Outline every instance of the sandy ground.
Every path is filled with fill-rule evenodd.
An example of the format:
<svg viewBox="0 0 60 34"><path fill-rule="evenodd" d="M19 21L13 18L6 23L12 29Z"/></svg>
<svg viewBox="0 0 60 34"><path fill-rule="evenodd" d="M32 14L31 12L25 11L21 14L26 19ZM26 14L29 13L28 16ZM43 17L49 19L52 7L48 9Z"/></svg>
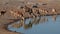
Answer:
<svg viewBox="0 0 60 34"><path fill-rule="evenodd" d="M11 8L17 8L21 5L25 5L21 3L24 1L26 2L26 0L0 0L0 11L1 11L3 7L5 9L6 7L7 12L4 16L0 16L0 34L19 34L15 32L11 32L5 29L6 27L7 26L3 24L7 24L11 22L11 21L7 19L18 19L16 18L10 14L8 10ZM47 5L40 5L40 7L44 9L51 10L47 8L55 8L59 14L60 12L60 0L45 0L47 1L43 0L40 0L36 1L38 0L34 0L32 1L34 2L47 3ZM31 2L32 0L30 0ZM28 1L29 1L29 0L28 0Z"/></svg>
<svg viewBox="0 0 60 34"><path fill-rule="evenodd" d="M14 20L3 19L0 19L0 34L22 34L20 33L14 32L7 30L7 25L14 22L15 18Z"/></svg>

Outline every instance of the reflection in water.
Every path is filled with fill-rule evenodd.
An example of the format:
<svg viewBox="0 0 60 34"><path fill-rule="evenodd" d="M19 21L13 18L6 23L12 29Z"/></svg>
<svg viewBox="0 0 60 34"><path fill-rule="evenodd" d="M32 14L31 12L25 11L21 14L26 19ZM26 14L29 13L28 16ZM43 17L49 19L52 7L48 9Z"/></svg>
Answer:
<svg viewBox="0 0 60 34"><path fill-rule="evenodd" d="M25 24L24 27L24 29L32 28L32 23L28 23L30 24Z"/></svg>
<svg viewBox="0 0 60 34"><path fill-rule="evenodd" d="M45 17L42 17L40 21L42 23L44 23L49 20Z"/></svg>
<svg viewBox="0 0 60 34"><path fill-rule="evenodd" d="M57 15L53 15L52 18L53 21L57 21L56 20Z"/></svg>
<svg viewBox="0 0 60 34"><path fill-rule="evenodd" d="M31 28L34 23L35 25L40 23L44 23L48 21L48 18L44 17L35 17L37 18L32 18L27 25L26 23L25 25L25 21L27 20L20 20L19 23L16 23L12 24L12 27L19 28L23 26L25 29ZM53 16L52 17L53 21L56 21L56 15L55 15Z"/></svg>
<svg viewBox="0 0 60 34"><path fill-rule="evenodd" d="M24 29L28 29L32 28L33 25L43 24L47 22L48 22L49 17L48 19L47 17L49 16L45 17L47 16L43 16L39 17L33 18L30 20L29 21L30 17L29 19L25 20L27 19L23 20L21 20L16 23L12 24L11 23L12 27L16 28L20 28L23 27ZM56 21L56 17L58 16L55 15L53 16L52 17L53 21ZM29 20L28 23L27 25L26 22L26 21Z"/></svg>

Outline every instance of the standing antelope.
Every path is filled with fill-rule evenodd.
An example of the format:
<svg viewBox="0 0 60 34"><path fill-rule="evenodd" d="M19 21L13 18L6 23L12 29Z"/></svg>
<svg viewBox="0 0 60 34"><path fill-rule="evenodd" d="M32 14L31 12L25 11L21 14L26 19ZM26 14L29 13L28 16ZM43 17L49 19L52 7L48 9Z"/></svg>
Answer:
<svg viewBox="0 0 60 34"><path fill-rule="evenodd" d="M18 11L14 12L15 11L10 11L11 15L12 13L14 17L22 17L20 18L24 19L23 14Z"/></svg>
<svg viewBox="0 0 60 34"><path fill-rule="evenodd" d="M57 14L55 9L53 7L52 12L52 13Z"/></svg>
<svg viewBox="0 0 60 34"><path fill-rule="evenodd" d="M6 13L5 9L4 11L2 11L1 10L0 15L4 15Z"/></svg>

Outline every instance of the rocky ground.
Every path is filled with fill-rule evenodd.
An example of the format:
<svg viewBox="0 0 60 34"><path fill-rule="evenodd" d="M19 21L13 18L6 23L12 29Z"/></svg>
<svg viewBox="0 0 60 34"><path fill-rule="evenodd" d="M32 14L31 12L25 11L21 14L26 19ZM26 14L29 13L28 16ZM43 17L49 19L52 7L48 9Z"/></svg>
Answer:
<svg viewBox="0 0 60 34"><path fill-rule="evenodd" d="M47 1L43 0L0 0L0 34L6 34L4 33L9 34L17 34L19 33L11 32L5 29L6 27L7 26L3 24L5 24L12 23L10 22L14 20L8 20L11 19L22 19L32 17L42 16L49 15L56 15L60 14L60 1L58 0L45 0ZM1 15L2 11L5 12L4 15L2 13Z"/></svg>

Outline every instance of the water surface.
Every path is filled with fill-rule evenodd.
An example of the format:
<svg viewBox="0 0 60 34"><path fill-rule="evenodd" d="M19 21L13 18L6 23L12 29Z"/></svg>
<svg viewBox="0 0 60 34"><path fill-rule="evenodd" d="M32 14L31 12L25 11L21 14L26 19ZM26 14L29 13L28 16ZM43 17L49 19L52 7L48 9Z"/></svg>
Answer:
<svg viewBox="0 0 60 34"><path fill-rule="evenodd" d="M54 16L41 16L41 17L37 17L37 18L30 18L22 21L21 19L20 21L16 22L16 23L9 25L8 29L12 31L20 32L24 34L60 34L60 15L54 15ZM16 25L16 24L18 24ZM13 26L13 25L15 25ZM17 26L17 25L19 25Z"/></svg>

